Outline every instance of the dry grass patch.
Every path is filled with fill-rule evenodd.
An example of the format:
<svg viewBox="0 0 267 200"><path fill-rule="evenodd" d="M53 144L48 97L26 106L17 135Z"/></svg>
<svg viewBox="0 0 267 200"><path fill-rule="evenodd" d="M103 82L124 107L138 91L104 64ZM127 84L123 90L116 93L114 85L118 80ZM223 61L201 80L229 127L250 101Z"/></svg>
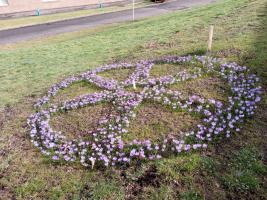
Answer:
<svg viewBox="0 0 267 200"><path fill-rule="evenodd" d="M172 64L155 64L152 68L150 72L150 77L159 77L169 75L174 75L181 71L186 70L184 69L189 68L189 66L187 67L186 65Z"/></svg>
<svg viewBox="0 0 267 200"><path fill-rule="evenodd" d="M115 108L108 104L99 104L101 105L88 106L84 108L79 109L57 115L51 120L51 124L54 129L54 130L61 131L66 136L70 139L74 139L83 138L92 139L92 134L99 126L99 121L104 118L102 117L109 116L117 114L116 113L114 109Z"/></svg>
<svg viewBox="0 0 267 200"><path fill-rule="evenodd" d="M180 131L184 131L188 130L196 125L199 121L198 119L185 112L178 112L165 107L159 104L144 103L137 111L136 118L131 121L129 128L129 133L123 137L125 141L130 141L134 139L138 139L142 140L149 139L153 141L161 140L160 139L170 133L176 134L180 132Z"/></svg>
<svg viewBox="0 0 267 200"><path fill-rule="evenodd" d="M201 96L207 99L208 99L212 98L223 102L227 102L227 100L230 88L227 82L218 77L214 76L206 76L208 77L203 77L189 81L174 84L168 87L173 90L177 90L181 91L183 95L189 96L196 95Z"/></svg>

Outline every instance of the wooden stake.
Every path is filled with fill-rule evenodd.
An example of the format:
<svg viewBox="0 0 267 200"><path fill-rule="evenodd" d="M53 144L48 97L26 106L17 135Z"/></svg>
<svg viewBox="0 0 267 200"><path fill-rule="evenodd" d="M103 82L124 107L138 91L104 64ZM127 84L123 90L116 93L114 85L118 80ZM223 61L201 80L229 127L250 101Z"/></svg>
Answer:
<svg viewBox="0 0 267 200"><path fill-rule="evenodd" d="M209 28L209 33L208 48L208 52L210 52L212 48L213 34L214 30L214 26L212 24Z"/></svg>
<svg viewBox="0 0 267 200"><path fill-rule="evenodd" d="M134 79L132 82L134 90L136 90L136 84Z"/></svg>

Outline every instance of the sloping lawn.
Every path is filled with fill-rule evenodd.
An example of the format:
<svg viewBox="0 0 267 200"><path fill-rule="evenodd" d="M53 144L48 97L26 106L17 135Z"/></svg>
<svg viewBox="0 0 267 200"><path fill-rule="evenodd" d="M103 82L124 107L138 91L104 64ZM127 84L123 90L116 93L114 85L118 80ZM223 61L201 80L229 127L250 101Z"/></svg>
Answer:
<svg viewBox="0 0 267 200"><path fill-rule="evenodd" d="M128 23L60 35L38 40L0 47L0 154L0 194L2 199L189 199L267 199L266 178L267 173L266 160L267 97L266 99L267 69L267 0L221 0L216 3L204 7L181 11L132 23ZM128 168L115 168L86 170L81 165L61 163L54 163L35 149L29 140L28 133L29 129L26 124L27 117L34 111L32 106L37 99L43 95L50 86L68 76L94 68L102 64L125 60L132 61L172 54L180 55L195 54L204 54L206 50L207 32L209 24L215 25L215 36L212 56L224 58L229 61L235 61L242 65L246 65L261 78L264 94L258 110L253 119L249 120L240 133L223 142L215 143L207 151L174 156L154 162L147 162L134 165ZM179 128L180 124L171 124L172 116L166 110L151 105L140 108L138 115L145 116L149 114L154 121L148 122L146 128L142 129L140 122L136 121L136 126L132 126L132 131L137 135L151 134L154 130L164 130L166 125L159 123L155 129L155 122L160 120L154 112L161 113L169 128ZM91 120L87 115L93 113L98 117L99 113L94 110L90 110L83 113L70 113L71 116L61 116L54 122L54 126L60 129L70 130L73 138L77 130L76 123L81 130L87 129L80 122ZM224 98L218 87L224 85L212 79L183 86L183 90L201 91L207 95L216 98ZM94 91L98 89L80 82L68 91L63 91L55 101L72 97L75 93L80 94ZM158 66L154 72L155 76L167 73L162 66ZM106 77L122 78L117 73L111 72L102 75ZM174 118L178 120L182 117L178 115ZM181 116L185 119L192 120L186 116ZM122 75L129 74L125 70ZM105 107L100 108L105 111Z"/></svg>

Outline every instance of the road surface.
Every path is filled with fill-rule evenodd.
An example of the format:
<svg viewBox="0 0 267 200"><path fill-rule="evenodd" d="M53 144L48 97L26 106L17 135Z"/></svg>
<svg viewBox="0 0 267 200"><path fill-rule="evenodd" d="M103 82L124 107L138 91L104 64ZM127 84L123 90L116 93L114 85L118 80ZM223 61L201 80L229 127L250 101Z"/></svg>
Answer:
<svg viewBox="0 0 267 200"><path fill-rule="evenodd" d="M93 28L104 25L109 24L128 21L132 20L132 10L125 10L121 11L102 14L84 17L61 21L30 26L23 27L0 31L0 44L8 44L28 40L50 36L57 34L76 31L84 29ZM139 8L135 9L135 19L137 20L166 13L189 8L202 5L208 4L214 2L215 0L167 0L167 2L160 4L155 4L147 7Z"/></svg>

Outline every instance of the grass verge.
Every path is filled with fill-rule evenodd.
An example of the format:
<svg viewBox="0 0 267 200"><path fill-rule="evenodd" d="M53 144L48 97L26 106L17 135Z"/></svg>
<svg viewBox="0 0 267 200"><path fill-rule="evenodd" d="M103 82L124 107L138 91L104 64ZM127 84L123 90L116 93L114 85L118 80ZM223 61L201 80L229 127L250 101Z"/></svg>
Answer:
<svg viewBox="0 0 267 200"><path fill-rule="evenodd" d="M267 117L266 78L267 15L266 0L222 0L217 3L203 7L174 13L141 21L74 33L7 46L0 46L0 88L1 100L0 125L1 129L0 144L0 191L2 199L110 199L118 197L117 199L266 199L266 137ZM101 64L126 60L136 60L171 54L183 55L188 54L196 54L205 52L207 36L207 28L209 24L215 24L215 35L213 56L220 57L246 65L261 78L264 91L263 100L254 118L248 121L240 133L227 140L214 145L205 152L170 157L156 162L139 163L129 168L117 168L86 170L78 165L69 165L65 163L53 163L34 149L27 136L26 119L32 111L33 102L52 84L71 74L78 73L95 67ZM78 85L79 91L84 92L84 85Z"/></svg>
<svg viewBox="0 0 267 200"><path fill-rule="evenodd" d="M17 18L8 19L0 20L0 30L5 30L9 29L35 25L40 24L49 23L59 21L72 19L76 18L89 16L107 13L125 10L130 9L132 5L130 4L124 4L126 5L121 5L99 8L75 11L45 15L37 16L33 16ZM137 2L136 4L136 8L143 7L149 5L149 2Z"/></svg>

